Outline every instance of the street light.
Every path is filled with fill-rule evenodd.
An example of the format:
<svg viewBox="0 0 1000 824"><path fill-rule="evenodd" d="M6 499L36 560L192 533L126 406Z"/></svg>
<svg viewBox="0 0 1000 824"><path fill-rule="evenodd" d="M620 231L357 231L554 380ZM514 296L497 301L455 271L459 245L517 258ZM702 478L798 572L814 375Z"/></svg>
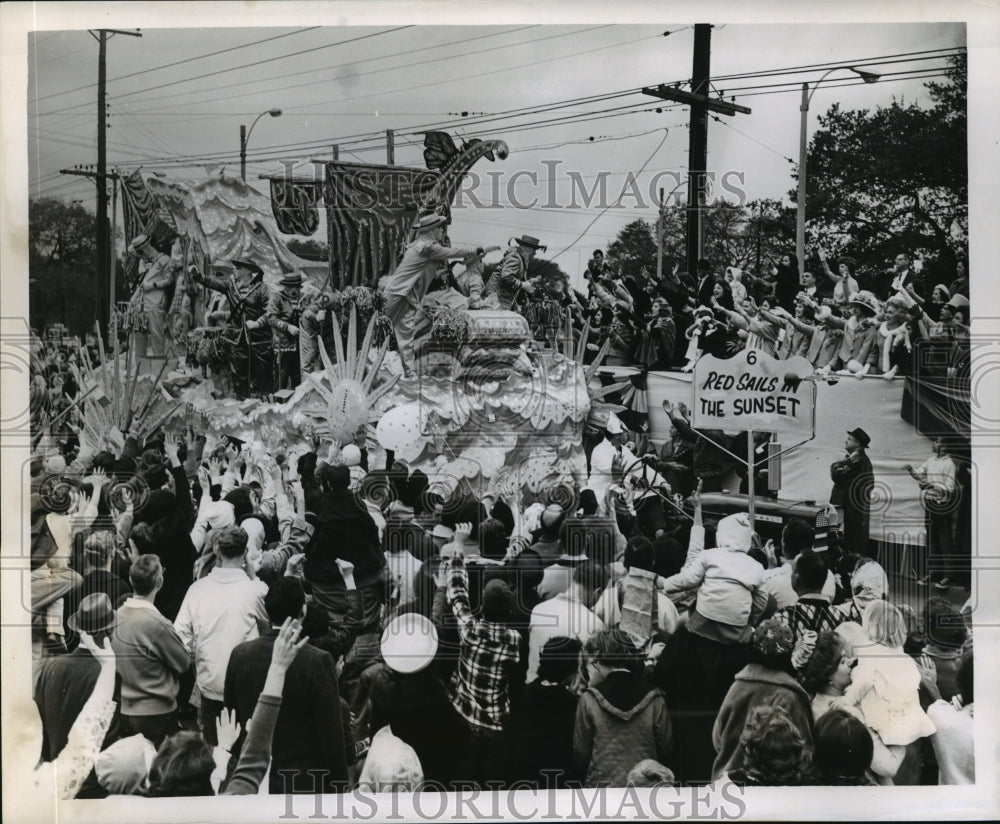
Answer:
<svg viewBox="0 0 1000 824"><path fill-rule="evenodd" d="M800 276L804 270L804 260L805 254L804 243L806 188L807 126L807 120L810 102L813 95L824 79L832 73L841 69L847 69L860 76L864 83L868 84L877 82L882 75L876 73L868 72L851 67L837 67L827 71L816 81L811 90L809 83L803 83L802 88L800 135L800 153L798 170L797 210L796 233L796 251Z"/></svg>
<svg viewBox="0 0 1000 824"><path fill-rule="evenodd" d="M258 121L265 115L269 115L272 117L279 117L282 113L281 109L276 108L261 113L255 119L248 130L245 126L241 124L240 129L240 153L241 177L244 182L246 181L246 153L247 143L251 132Z"/></svg>

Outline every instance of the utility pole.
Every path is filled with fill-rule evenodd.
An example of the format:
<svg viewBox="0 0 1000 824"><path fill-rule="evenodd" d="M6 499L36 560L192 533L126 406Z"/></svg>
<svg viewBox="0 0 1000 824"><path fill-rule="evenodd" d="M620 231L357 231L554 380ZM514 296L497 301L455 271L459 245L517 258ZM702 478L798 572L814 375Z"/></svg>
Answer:
<svg viewBox="0 0 1000 824"><path fill-rule="evenodd" d="M109 316L105 310L105 291L102 287L102 280L109 266L109 252L108 195L106 183L106 133L108 117L106 99L106 64L107 30L100 29L98 38L99 51L97 114L98 121L97 142L98 159L97 164L97 211L96 264L94 273L95 319L102 328L106 328Z"/></svg>
<svg viewBox="0 0 1000 824"><path fill-rule="evenodd" d="M335 162L339 160L339 145L334 143L331 147L332 156L332 160Z"/></svg>
<svg viewBox="0 0 1000 824"><path fill-rule="evenodd" d="M666 100L684 103L690 106L688 174L687 232L686 247L687 271L694 276L698 259L702 257L703 239L702 211L705 205L707 173L707 140L708 112L712 111L731 116L737 113L751 114L751 109L710 97L710 68L711 24L695 24L691 92L664 85L643 88L643 93Z"/></svg>
<svg viewBox="0 0 1000 824"><path fill-rule="evenodd" d="M387 165L394 165L395 161L394 150L394 131L389 128L386 132Z"/></svg>
<svg viewBox="0 0 1000 824"><path fill-rule="evenodd" d="M662 279L663 231L664 188L659 188L659 201L657 225L657 256L656 279L658 284Z"/></svg>
<svg viewBox="0 0 1000 824"><path fill-rule="evenodd" d="M707 141L708 115L706 107L700 103L691 103L690 112L688 167L689 171L686 231L686 253L688 273L697 273L697 261L703 256L703 231L702 210L705 204L705 185L707 168ZM707 24L696 24L694 37L692 79L692 93L707 98L709 90L711 26Z"/></svg>
<svg viewBox="0 0 1000 824"><path fill-rule="evenodd" d="M106 84L107 80L106 71L107 39L115 34L123 34L135 37L143 37L139 30L131 31L104 29L89 32L99 43L98 88L97 103L97 204L95 290L95 318L102 327L106 327L110 317L109 312L113 307L106 307L105 298L109 291L104 279L111 267L109 237L107 175L106 140L107 121Z"/></svg>

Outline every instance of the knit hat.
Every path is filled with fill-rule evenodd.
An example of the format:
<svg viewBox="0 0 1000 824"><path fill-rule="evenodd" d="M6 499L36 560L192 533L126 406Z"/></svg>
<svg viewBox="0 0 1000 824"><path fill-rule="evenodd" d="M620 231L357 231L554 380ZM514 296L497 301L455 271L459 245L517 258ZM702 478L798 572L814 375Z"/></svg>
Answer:
<svg viewBox="0 0 1000 824"><path fill-rule="evenodd" d="M112 795L136 795L144 788L151 766L156 755L156 750L152 743L140 733L117 741L99 754L94 765L95 772L100 785Z"/></svg>
<svg viewBox="0 0 1000 824"><path fill-rule="evenodd" d="M716 543L719 548L737 549L745 552L751 548L753 532L748 513L736 513L720 520L717 526L716 535Z"/></svg>
<svg viewBox="0 0 1000 824"><path fill-rule="evenodd" d="M66 472L67 466L65 459L60 455L53 455L46 461L46 469L49 474L61 474Z"/></svg>
<svg viewBox="0 0 1000 824"><path fill-rule="evenodd" d="M790 654L794 648L795 638L790 627L779 619L772 618L760 623L754 631L751 643L755 651L769 658L774 658Z"/></svg>
<svg viewBox="0 0 1000 824"><path fill-rule="evenodd" d="M851 589L856 603L862 607L873 601L883 599L888 591L888 580L885 571L881 565L873 560L869 560L856 569L851 576Z"/></svg>
<svg viewBox="0 0 1000 824"><path fill-rule="evenodd" d="M340 458L342 465L350 467L360 465L361 459L361 450L354 444L347 444L340 450Z"/></svg>
<svg viewBox="0 0 1000 824"><path fill-rule="evenodd" d="M416 791L423 782L423 769L415 750L401 739L393 735L389 726L383 726L373 737L359 780L360 788L374 793L383 792Z"/></svg>

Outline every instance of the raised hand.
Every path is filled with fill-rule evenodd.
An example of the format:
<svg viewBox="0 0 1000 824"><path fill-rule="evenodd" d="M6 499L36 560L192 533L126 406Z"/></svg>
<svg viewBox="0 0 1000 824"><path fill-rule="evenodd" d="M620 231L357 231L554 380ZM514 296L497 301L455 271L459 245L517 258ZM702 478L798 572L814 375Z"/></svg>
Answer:
<svg viewBox="0 0 1000 824"><path fill-rule="evenodd" d="M102 468L95 468L86 480L91 483L95 490L95 494L99 489L99 488L109 481L106 471Z"/></svg>
<svg viewBox="0 0 1000 824"><path fill-rule="evenodd" d="M690 498L695 509L700 509L702 502L701 494L702 496L703 479L698 478L696 486L690 497Z"/></svg>
<svg viewBox="0 0 1000 824"><path fill-rule="evenodd" d="M98 647L92 636L85 632L80 632L80 644L88 650L103 668L109 668L114 669L116 665L116 656L111 644L110 637L106 636L103 641L103 647Z"/></svg>
<svg viewBox="0 0 1000 824"><path fill-rule="evenodd" d="M271 663L271 667L283 672L287 670L299 652L308 642L308 637L304 637L299 640L302 630L301 621L287 617L274 643Z"/></svg>
<svg viewBox="0 0 1000 824"><path fill-rule="evenodd" d="M236 715L235 710L224 708L216 720L216 726L218 746L227 752L231 751L233 746L239 738L241 728L239 724L236 720Z"/></svg>
<svg viewBox="0 0 1000 824"><path fill-rule="evenodd" d="M179 441L175 433L167 433L164 437L164 452L173 465L179 463L178 453L179 447Z"/></svg>
<svg viewBox="0 0 1000 824"><path fill-rule="evenodd" d="M301 579L305 578L303 568L305 557L305 553L296 553L289 557L286 566L285 575L289 577L295 577Z"/></svg>

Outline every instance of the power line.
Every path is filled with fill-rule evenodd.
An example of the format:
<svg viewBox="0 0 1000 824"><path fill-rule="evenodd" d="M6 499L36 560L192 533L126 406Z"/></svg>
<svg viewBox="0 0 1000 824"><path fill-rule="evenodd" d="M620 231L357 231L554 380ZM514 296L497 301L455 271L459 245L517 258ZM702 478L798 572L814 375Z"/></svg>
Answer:
<svg viewBox="0 0 1000 824"><path fill-rule="evenodd" d="M395 88L388 92L382 91L351 97L341 97L340 102L355 101L388 94L397 94L402 92L419 90L475 78L488 76L498 73L504 73L566 59L635 43L650 38L644 37L603 46L592 47L582 51L529 62L523 64L501 68L475 74L467 74L429 83L424 83L414 86ZM229 100L244 97L260 95L263 91L253 91L238 95L231 95L221 98L208 98L200 102L210 103L219 100ZM296 88L301 89L308 86L332 82L324 79L302 84ZM547 38L540 38L520 45L527 45L538 42ZM608 26L599 26L592 29L606 28Z"/></svg>
<svg viewBox="0 0 1000 824"><path fill-rule="evenodd" d="M395 58L410 54L436 49L445 48L463 43L510 34L538 27L537 25L528 25L501 32L497 32L437 45L423 47L389 55L383 55L331 66L325 66L318 70L314 68L251 80L242 80L231 84L217 85L206 91L215 92L230 88L244 88L251 85L281 80L304 75L316 75L319 71L326 72L355 66L364 63ZM494 50L532 43L538 41L525 41L520 43L506 45L489 49L460 53L430 60L379 69L350 75L350 80L371 74L416 66ZM180 92L158 97L157 102L191 94L189 92ZM333 77L299 85L297 88L324 82L334 82L342 78ZM227 96L222 98L217 97L195 102L211 102L211 100L233 99ZM243 96L265 93L270 90L260 90Z"/></svg>
<svg viewBox="0 0 1000 824"><path fill-rule="evenodd" d="M834 61L823 63L795 66L778 69L766 70L717 76L713 77L713 83L733 79L745 79L792 73L798 73L808 71L817 71L840 66L862 66L895 62L911 62L903 60L896 61L895 58L912 57L916 55L928 55L940 52L952 51L965 52L965 47L950 47L946 48L900 53L848 60ZM921 59L935 59L930 57Z"/></svg>
<svg viewBox="0 0 1000 824"><path fill-rule="evenodd" d="M609 93L544 106L528 107L522 110L510 110L510 113L521 111L525 113L534 112L549 111L574 105L577 101L604 99L627 96L631 94L639 93L640 89L627 89ZM259 150L257 156L267 153L271 154L282 149L300 148L304 150L311 148L325 148L331 141L343 145L348 142L342 139L330 138L313 142L293 144L285 144ZM440 128L451 123L461 122L466 124L466 120L454 120L435 124L428 124L410 129L400 134L419 133L420 130L428 130L432 128ZM509 119L508 113L502 112L474 120L469 125L488 122ZM372 137L359 136L360 140L351 145L357 145L375 140L381 141L383 134L379 133L365 133ZM787 84L773 84L749 87L740 87L731 91L740 92L746 89L769 88ZM209 153L203 157L228 157L229 153ZM838 81L828 85L848 85ZM170 163L172 159L164 158L165 162ZM483 130L472 134L484 134ZM373 149L359 149L359 151L369 151ZM641 102L648 104L647 100ZM632 105L642 105L638 103Z"/></svg>
<svg viewBox="0 0 1000 824"><path fill-rule="evenodd" d="M560 108L565 108L586 100L609 99L626 96L638 90L623 90L600 95L578 98L567 101L558 101L552 104L525 108L520 110L511 110L507 113L501 112L480 119L476 122L496 121L525 115L531 112L538 112ZM584 112L553 120L546 120L536 124L522 124L518 127L509 129L508 132L525 131L531 129L565 124L572 121L584 122L603 118L600 113ZM271 156L282 148L294 149L298 148L305 149L312 147L326 147L330 143L330 139L306 143L287 144L283 147L272 147L260 150L253 156ZM229 151L219 153L211 153L201 156L188 156L188 159L205 161L224 160L232 156ZM185 166L178 161L186 158L169 158L149 159L150 165L161 161L169 168L181 168ZM843 81L837 81L829 84L830 86L845 85L856 85L849 77ZM362 138L355 145L366 142L370 143L374 140L381 139L381 134L377 137ZM414 127L413 133L419 133L419 129L426 129L439 124L429 124L422 127ZM636 103L629 106L620 107L614 111L619 111L642 104ZM895 73L899 75L912 74L918 70L911 70L907 72ZM379 146L365 149L359 148L359 151L372 151ZM769 88L769 86L745 87L748 88ZM470 133L471 134L483 134L484 130ZM770 84L774 86L784 86L789 84ZM752 92L740 96L754 96ZM899 76L894 79L905 79ZM742 88L732 91L741 91ZM922 79L915 77L911 79Z"/></svg>
<svg viewBox="0 0 1000 824"><path fill-rule="evenodd" d="M315 26L284 33L248 43L192 57L155 67L150 68L109 79L109 83L131 78L173 67L235 51L310 31L321 27ZM72 89L54 93L29 101L29 104L80 91L95 87L97 83L92 83Z"/></svg>
<svg viewBox="0 0 1000 824"><path fill-rule="evenodd" d="M207 78L243 69L256 67L280 60L296 57L321 50L357 42L413 28L411 24L368 34L287 54L222 69L211 72L194 77L172 81L148 88L127 92L115 96L118 100L138 94L143 94L186 83L203 81ZM66 107L62 111L67 111L90 105L90 103L81 103Z"/></svg>
<svg viewBox="0 0 1000 824"><path fill-rule="evenodd" d="M549 260L553 261L571 248L585 236L590 228L611 208L610 204L601 214L597 215L573 241ZM650 162L666 141L669 133L665 128L663 137L660 142L644 163L636 175L642 174Z"/></svg>
<svg viewBox="0 0 1000 824"><path fill-rule="evenodd" d="M556 119L551 119L505 128L504 133L505 138L511 134L556 126L581 123L657 110L666 111L672 107L660 106L649 106L647 101L595 112L591 111ZM282 155L280 148L263 148L254 153L253 157L258 160L267 159L275 161L298 158L288 158ZM143 164L151 168L183 168L185 163L168 160L161 162L152 161ZM231 151L226 153L207 155L196 158L201 161L222 160L233 156ZM367 147L358 147L357 152L367 152L381 150L381 144ZM466 137L474 137L489 134L492 130L469 131ZM329 141L320 141L316 148L324 148L329 145ZM647 107L636 111L624 111L639 105ZM369 139L361 142L370 143L374 139ZM340 143L341 149L343 152L345 144ZM189 161L195 158L182 158Z"/></svg>

